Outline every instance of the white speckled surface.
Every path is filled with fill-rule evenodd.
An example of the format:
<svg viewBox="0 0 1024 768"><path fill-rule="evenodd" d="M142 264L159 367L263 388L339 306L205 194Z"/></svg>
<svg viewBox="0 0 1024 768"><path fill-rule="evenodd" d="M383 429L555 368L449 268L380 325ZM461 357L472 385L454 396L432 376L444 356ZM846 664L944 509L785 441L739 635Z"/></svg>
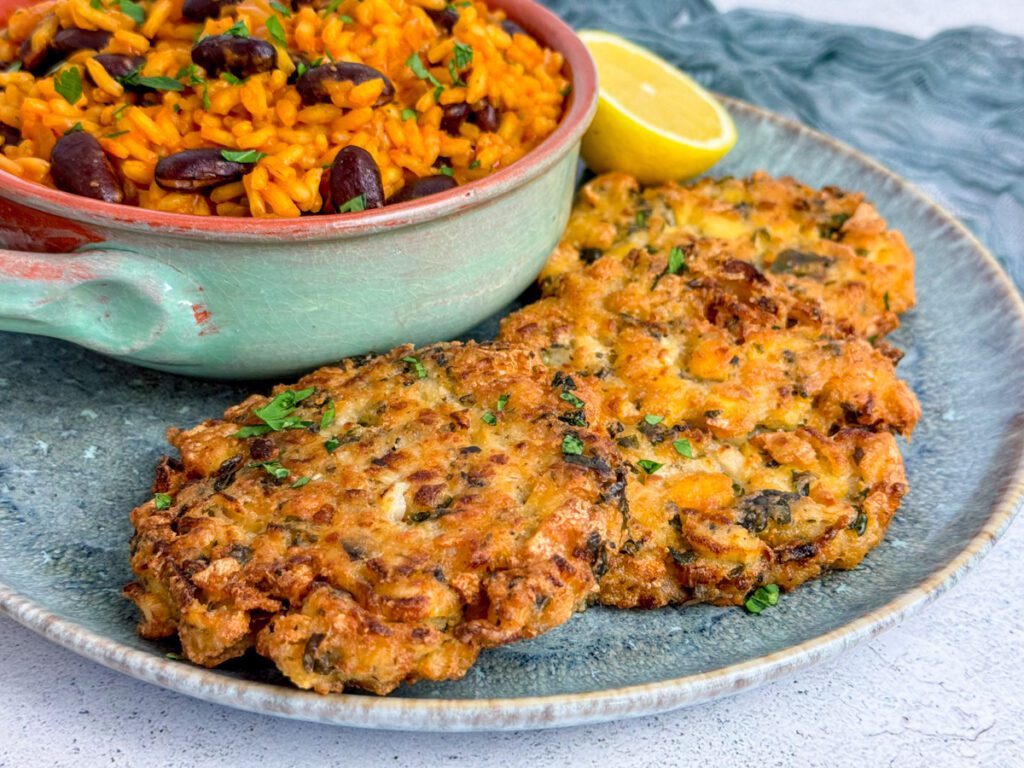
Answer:
<svg viewBox="0 0 1024 768"><path fill-rule="evenodd" d="M613 764L617 766L696 764L779 766L989 766L999 768L1024 765L1024 613L1019 606L1024 580L1019 563L1024 550L1024 520L1017 520L989 556L958 587L918 617L828 664L723 701L645 720L548 732L463 735L365 732L261 717L200 702L126 678L52 645L9 620L0 618L0 766L199 765L469 765L476 766ZM908 32L920 19L922 3L863 0L852 18L849 0L801 0L783 5L819 18L874 24ZM1019 0L987 0L965 4L932 0L923 32L970 23L988 23L1009 32L1024 33L1024 4ZM778 0L744 0L742 6L780 9ZM725 0L718 4L724 11L741 3Z"/></svg>

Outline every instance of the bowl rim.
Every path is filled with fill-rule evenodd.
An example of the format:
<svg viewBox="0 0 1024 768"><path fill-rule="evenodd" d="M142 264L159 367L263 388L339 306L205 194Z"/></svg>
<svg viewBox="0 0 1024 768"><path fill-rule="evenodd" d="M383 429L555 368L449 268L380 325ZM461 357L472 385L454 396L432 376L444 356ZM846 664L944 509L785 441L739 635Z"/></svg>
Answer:
<svg viewBox="0 0 1024 768"><path fill-rule="evenodd" d="M581 140L596 111L598 98L596 66L585 46L573 29L554 13L533 0L485 0L490 7L501 10L545 46L563 54L572 88L565 111L555 131L519 160L483 178L425 198L357 213L318 215L290 218L221 217L165 212L89 199L42 185L0 170L0 196L16 201L20 205L67 217L70 212L80 222L124 229L145 229L154 233L183 236L216 234L222 239L252 240L270 237L298 239L360 235L422 223L491 201L539 176L565 156ZM0 0L0 19L5 19L15 9L30 5L36 0Z"/></svg>

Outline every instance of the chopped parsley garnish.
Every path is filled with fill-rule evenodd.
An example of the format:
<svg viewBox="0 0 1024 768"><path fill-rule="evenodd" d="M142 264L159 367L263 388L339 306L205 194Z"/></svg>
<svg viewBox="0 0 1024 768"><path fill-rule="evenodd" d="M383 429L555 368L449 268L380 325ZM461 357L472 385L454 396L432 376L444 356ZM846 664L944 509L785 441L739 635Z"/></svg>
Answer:
<svg viewBox="0 0 1024 768"><path fill-rule="evenodd" d="M183 661L185 657L180 654L174 652L170 652L165 654L165 658L175 661Z"/></svg>
<svg viewBox="0 0 1024 768"><path fill-rule="evenodd" d="M89 4L93 9L100 10L104 10L100 0L90 0Z"/></svg>
<svg viewBox="0 0 1024 768"><path fill-rule="evenodd" d="M267 431L278 431L286 429L296 429L310 426L311 422L301 420L296 418L292 415L296 409L298 403L312 395L316 388L312 387L298 391L286 390L276 396L264 406L254 410L254 414L266 423ZM266 432L255 433L253 434L262 434Z"/></svg>
<svg viewBox="0 0 1024 768"><path fill-rule="evenodd" d="M674 441L673 442L673 447L679 454L687 458L693 458L693 453L691 443L686 439L679 439Z"/></svg>
<svg viewBox="0 0 1024 768"><path fill-rule="evenodd" d="M119 11L129 17L137 24L143 24L146 19L146 11L138 4L130 0L118 0Z"/></svg>
<svg viewBox="0 0 1024 768"><path fill-rule="evenodd" d="M104 138L115 139L127 134L131 131L123 130L104 135Z"/></svg>
<svg viewBox="0 0 1024 768"><path fill-rule="evenodd" d="M866 531L868 520L867 514L861 509L854 520L849 526L850 529L856 532L858 536L862 536Z"/></svg>
<svg viewBox="0 0 1024 768"><path fill-rule="evenodd" d="M648 475L653 474L665 464L646 459L641 459L637 461L638 466Z"/></svg>
<svg viewBox="0 0 1024 768"><path fill-rule="evenodd" d="M181 68L174 77L179 80L188 77L187 84L191 86L202 85L207 81L200 75L198 66L194 64L190 64Z"/></svg>
<svg viewBox="0 0 1024 768"><path fill-rule="evenodd" d="M652 414L648 414L644 416L644 421L648 424L653 426L659 424L664 421L665 416Z"/></svg>
<svg viewBox="0 0 1024 768"><path fill-rule="evenodd" d="M170 507L172 503L172 497L166 493L156 493L154 496L154 505L157 510L164 510Z"/></svg>
<svg viewBox="0 0 1024 768"><path fill-rule="evenodd" d="M473 59L473 50L471 45L455 42L453 62L456 68L460 71L464 69L470 65Z"/></svg>
<svg viewBox="0 0 1024 768"><path fill-rule="evenodd" d="M54 88L58 94L64 98L69 104L74 105L81 98L83 90L81 74L80 70L76 67L71 67L58 73L54 79Z"/></svg>
<svg viewBox="0 0 1024 768"><path fill-rule="evenodd" d="M747 599L744 604L747 611L753 614L759 614L768 607L774 606L779 602L780 592L778 585L774 584L768 584L757 589L751 597Z"/></svg>
<svg viewBox="0 0 1024 768"><path fill-rule="evenodd" d="M331 2L326 6L321 14L322 18L325 18L335 12L341 3L342 0L331 0Z"/></svg>
<svg viewBox="0 0 1024 768"><path fill-rule="evenodd" d="M264 424L262 425L251 425L245 426L230 436L236 438L245 438L263 435L273 430L270 426Z"/></svg>
<svg viewBox="0 0 1024 768"><path fill-rule="evenodd" d="M566 455L582 455L584 451L584 445L578 436L572 433L567 433L564 437L562 443L562 453Z"/></svg>
<svg viewBox="0 0 1024 768"><path fill-rule="evenodd" d="M243 38L248 38L250 35L248 28L246 25L245 20L241 19L234 23L231 27L226 30L223 34Z"/></svg>
<svg viewBox="0 0 1024 768"><path fill-rule="evenodd" d="M352 24L356 22L351 16L347 15L340 15L339 18L343 23Z"/></svg>
<svg viewBox="0 0 1024 768"><path fill-rule="evenodd" d="M336 413L334 400L329 400L320 421L320 429L323 430L330 426L334 422Z"/></svg>
<svg viewBox="0 0 1024 768"><path fill-rule="evenodd" d="M414 120L418 118L418 114L415 110L410 108L402 109L401 115L402 121Z"/></svg>
<svg viewBox="0 0 1024 768"><path fill-rule="evenodd" d="M336 210L338 213L361 212L366 209L365 200L365 194L361 194L348 200Z"/></svg>
<svg viewBox="0 0 1024 768"><path fill-rule="evenodd" d="M211 108L211 102L209 92L209 87L208 83L204 83L203 85L202 102L204 110L209 111Z"/></svg>
<svg viewBox="0 0 1024 768"><path fill-rule="evenodd" d="M510 398L510 394L502 394L498 399L496 405L496 410L499 412L503 412Z"/></svg>
<svg viewBox="0 0 1024 768"><path fill-rule="evenodd" d="M480 167L481 163L478 159L474 159L469 165L468 167L469 169L474 170Z"/></svg>
<svg viewBox="0 0 1024 768"><path fill-rule="evenodd" d="M184 91L184 86L178 80L163 76L145 76L141 75L141 68L136 68L124 76L117 78L118 82L126 86L135 86L149 88L156 90L171 91Z"/></svg>
<svg viewBox="0 0 1024 768"><path fill-rule="evenodd" d="M336 438L329 438L324 444L325 448L329 454L333 453L340 445L340 441Z"/></svg>
<svg viewBox="0 0 1024 768"><path fill-rule="evenodd" d="M284 30L279 18L271 14L266 21L266 28L271 37L282 46L287 46L287 42Z"/></svg>
<svg viewBox="0 0 1024 768"><path fill-rule="evenodd" d="M407 370L415 374L418 379L423 379L427 377L427 372L425 368L418 358L410 356L404 357L401 360L407 364Z"/></svg>
<svg viewBox="0 0 1024 768"><path fill-rule="evenodd" d="M277 461L267 462L257 463L249 466L259 467L278 480L283 480L289 477L290 471L284 467Z"/></svg>
<svg viewBox="0 0 1024 768"><path fill-rule="evenodd" d="M497 423L497 419L494 413L489 410L484 412L481 418L485 423L491 426L495 426Z"/></svg>
<svg viewBox="0 0 1024 768"><path fill-rule="evenodd" d="M73 126L63 133L65 136L76 132L80 132L85 131L81 122L76 122Z"/></svg>
<svg viewBox="0 0 1024 768"><path fill-rule="evenodd" d="M271 8L275 11L279 13L285 18L289 18L293 15L291 9L283 5L276 0L272 0L269 4Z"/></svg>
<svg viewBox="0 0 1024 768"><path fill-rule="evenodd" d="M439 170L441 174L450 177L454 177L454 170L449 166L440 166Z"/></svg>
<svg viewBox="0 0 1024 768"><path fill-rule="evenodd" d="M645 226L649 212L645 210L640 210L636 212L635 221L637 228L642 228Z"/></svg>
<svg viewBox="0 0 1024 768"><path fill-rule="evenodd" d="M5 71L9 73L13 73L21 71L23 64L21 61L15 61L7 67Z"/></svg>
<svg viewBox="0 0 1024 768"><path fill-rule="evenodd" d="M310 482L311 478L307 476L303 476L295 480L289 487L293 489L301 488Z"/></svg>
<svg viewBox="0 0 1024 768"><path fill-rule="evenodd" d="M585 402L571 392L567 391L560 392L560 399L570 403L572 405L577 408L582 408L585 406Z"/></svg>
<svg viewBox="0 0 1024 768"><path fill-rule="evenodd" d="M425 80L437 88L443 90L444 86L424 65L417 52L415 52L407 59L406 64L419 79ZM435 91L435 101L438 95L437 91Z"/></svg>
<svg viewBox="0 0 1024 768"><path fill-rule="evenodd" d="M266 153L251 149L247 150L231 150L223 149L220 154L224 160L245 164L257 162L264 157L266 157Z"/></svg>
<svg viewBox="0 0 1024 768"><path fill-rule="evenodd" d="M296 71L298 76L300 77L310 70L305 62L299 61L296 67Z"/></svg>
<svg viewBox="0 0 1024 768"><path fill-rule="evenodd" d="M682 271L686 271L685 261L686 255L684 249L678 246L674 246L670 250L667 265L663 272L657 276L652 286L652 291L664 276L670 274L674 275L678 274Z"/></svg>
<svg viewBox="0 0 1024 768"><path fill-rule="evenodd" d="M563 422L572 426L586 427L589 426L586 416L585 411L581 409L577 409L566 413L559 416L558 419Z"/></svg>
<svg viewBox="0 0 1024 768"><path fill-rule="evenodd" d="M222 79L230 84L236 86L241 85L245 82L236 76L229 72L222 72L221 75Z"/></svg>
<svg viewBox="0 0 1024 768"><path fill-rule="evenodd" d="M884 299L884 307L886 311L890 311L890 297L889 292L885 292L883 299Z"/></svg>
<svg viewBox="0 0 1024 768"><path fill-rule="evenodd" d="M569 96L573 92L573 88L572 84L568 84L560 91L560 95L564 98Z"/></svg>

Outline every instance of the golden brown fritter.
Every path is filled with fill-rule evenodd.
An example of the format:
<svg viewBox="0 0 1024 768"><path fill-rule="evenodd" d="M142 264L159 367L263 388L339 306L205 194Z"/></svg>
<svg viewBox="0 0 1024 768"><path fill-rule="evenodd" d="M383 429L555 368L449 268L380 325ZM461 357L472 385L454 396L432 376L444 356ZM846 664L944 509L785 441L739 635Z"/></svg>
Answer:
<svg viewBox="0 0 1024 768"><path fill-rule="evenodd" d="M132 566L138 581L125 589L142 611L141 633L149 639L178 634L186 657L211 667L254 647L299 686L329 693L350 685L385 694L403 681L460 678L483 649L531 637L561 624L596 594L596 577L621 536L623 471L609 439L560 419L574 412L534 353L514 346L448 344L415 351L406 346L379 357L315 371L290 388L277 387L273 398L255 396L194 429L169 433L182 460L165 460L158 471L154 499L133 511ZM587 420L595 420L601 398L583 381L577 390L587 401Z"/></svg>
<svg viewBox="0 0 1024 768"><path fill-rule="evenodd" d="M893 432L909 435L921 414L915 396L895 375L896 350L849 335L855 321L835 322L824 303L762 271L732 239L665 236L669 217L662 202L683 188L667 185L653 196L637 193L633 180L614 174L598 178L584 189L565 237L542 276L543 299L504 319L500 338L538 348L547 363L578 380L598 379L603 405L599 415L632 469L627 489L630 517L626 541L602 580L602 602L622 607L649 607L691 601L738 603L756 586L772 582L790 589L827 568L852 568L879 542L907 487ZM894 324L884 310L871 318L862 308L849 317L863 319L862 327L880 331ZM756 176L756 187L770 186L770 180ZM837 189L827 199L847 199ZM636 209L651 211L636 220Z"/></svg>
<svg viewBox="0 0 1024 768"><path fill-rule="evenodd" d="M582 191L562 243L567 246L548 266L543 277L577 269L579 253L586 262L603 253L622 256L633 248L700 250L713 246L728 258L751 264L776 288L776 296L787 294L808 305L810 310L833 319L842 330L866 337L882 335L898 326L898 315L914 306L913 257L900 233L889 229L875 208L860 195L830 187L816 191L789 178L775 179L759 172L747 179L705 179L686 187L673 183L643 189L630 175L611 173L593 179Z"/></svg>

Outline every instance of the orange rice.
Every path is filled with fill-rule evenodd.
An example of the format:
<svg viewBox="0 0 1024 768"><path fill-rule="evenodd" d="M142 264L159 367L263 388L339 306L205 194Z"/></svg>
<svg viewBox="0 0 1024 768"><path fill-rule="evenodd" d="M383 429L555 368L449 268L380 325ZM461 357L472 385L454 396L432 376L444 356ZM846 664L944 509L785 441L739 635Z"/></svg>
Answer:
<svg viewBox="0 0 1024 768"><path fill-rule="evenodd" d="M184 85L181 91L159 90L149 106L92 60L97 51L76 51L44 77L0 67L0 121L21 131L21 143L0 146L0 170L52 187L49 160L54 144L68 130L83 129L97 138L120 178L127 203L162 211L205 215L289 217L318 212L323 204L318 188L324 169L341 149L352 144L367 150L378 164L388 199L413 179L446 172L461 185L512 164L555 130L569 89L561 56L524 34L509 34L500 26L504 16L478 0L455 3L460 17L450 34L435 25L427 12L445 9L445 0L342 0L322 8L247 0L202 23L182 18L182 0L141 0L142 23L121 10L121 0L48 0L13 13L0 37L0 62L18 62L21 43L42 47L61 27L109 31L113 36L102 52L145 56L141 76L174 78ZM157 160L178 151L209 147L265 153L242 179L199 192L164 190L153 181ZM188 74L194 40L222 33L243 20L251 36L275 44L276 67L235 84L194 69ZM330 103L303 104L295 85L287 83L296 66L293 57L363 63L389 76L397 92L390 104L373 108L384 84L380 79L330 87ZM473 105L485 99L500 112L498 129L489 133L466 121L453 136L440 129L444 106L462 102ZM83 94L73 105L55 89L55 78L70 68L78 68ZM472 62L461 71L451 67L457 42L472 47ZM418 77L406 63L416 52L436 82ZM271 16L281 24L287 49L266 28Z"/></svg>

